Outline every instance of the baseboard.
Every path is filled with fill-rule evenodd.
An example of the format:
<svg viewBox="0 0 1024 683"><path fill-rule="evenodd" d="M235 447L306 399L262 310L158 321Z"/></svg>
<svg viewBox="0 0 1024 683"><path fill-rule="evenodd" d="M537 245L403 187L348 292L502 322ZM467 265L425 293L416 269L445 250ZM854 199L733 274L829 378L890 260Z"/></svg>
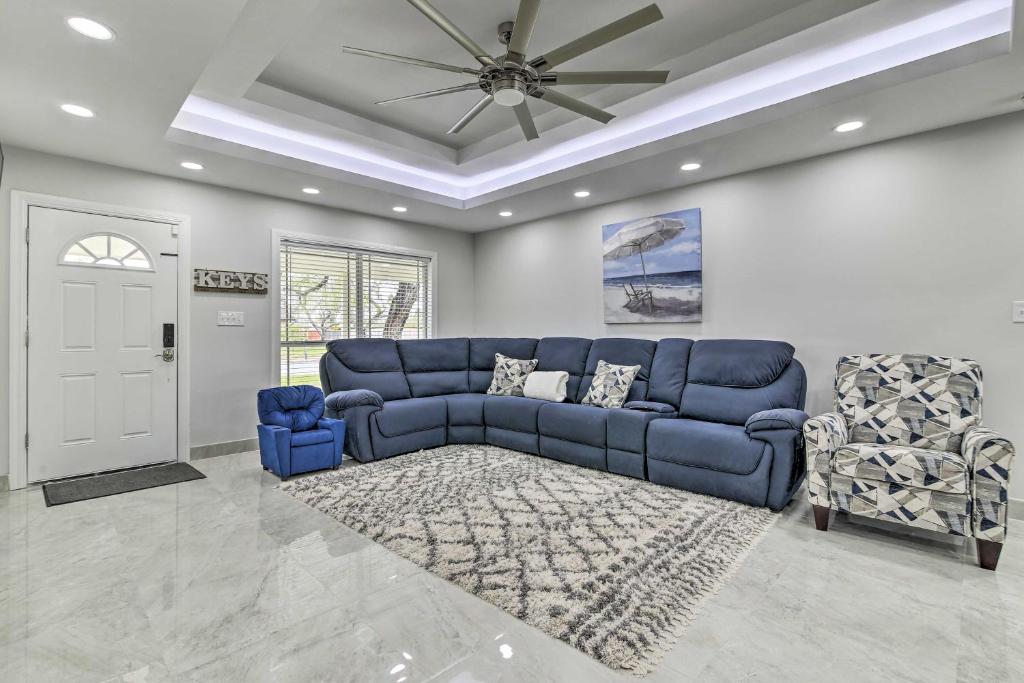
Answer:
<svg viewBox="0 0 1024 683"><path fill-rule="evenodd" d="M0 475L0 492L10 490L9 485L9 479L7 475Z"/></svg>
<svg viewBox="0 0 1024 683"><path fill-rule="evenodd" d="M190 450L190 456L191 460L197 460L226 455L245 452L254 451L259 449L258 438L251 438L240 440L205 445L193 446Z"/></svg>
<svg viewBox="0 0 1024 683"><path fill-rule="evenodd" d="M1008 517L1012 519L1024 520L1024 499L1010 498L1008 502Z"/></svg>

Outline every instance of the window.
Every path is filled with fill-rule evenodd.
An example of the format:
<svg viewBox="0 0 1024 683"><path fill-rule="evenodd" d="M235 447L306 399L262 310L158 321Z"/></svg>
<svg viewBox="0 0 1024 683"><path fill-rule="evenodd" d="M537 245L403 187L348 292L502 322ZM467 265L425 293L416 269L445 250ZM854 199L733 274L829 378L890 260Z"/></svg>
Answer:
<svg viewBox="0 0 1024 683"><path fill-rule="evenodd" d="M60 262L65 265L152 270L151 260L142 247L126 237L111 233L99 233L85 236L78 239L65 249L61 256Z"/></svg>
<svg viewBox="0 0 1024 683"><path fill-rule="evenodd" d="M325 343L335 339L360 338L422 339L431 336L432 308L430 278L430 258L295 241L282 240L280 252L280 297L281 380L284 385L310 384L319 386L319 360L324 351Z"/></svg>

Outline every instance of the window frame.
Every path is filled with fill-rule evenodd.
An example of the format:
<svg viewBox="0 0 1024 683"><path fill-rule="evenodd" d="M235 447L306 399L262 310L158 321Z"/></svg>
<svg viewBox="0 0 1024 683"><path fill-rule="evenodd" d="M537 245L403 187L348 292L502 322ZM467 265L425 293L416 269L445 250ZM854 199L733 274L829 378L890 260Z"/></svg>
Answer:
<svg viewBox="0 0 1024 683"><path fill-rule="evenodd" d="M271 386L281 386L281 352L282 348L281 329L281 262L282 244L289 242L297 242L313 247L343 250L354 250L413 257L429 260L427 268L430 302L428 333L430 338L436 338L438 326L438 296L437 275L438 253L434 251L415 249L387 244L344 239L338 239L323 235L293 232L288 230L272 230L271 260L270 299L272 316L271 329ZM308 346L317 346L326 351L326 342L308 342Z"/></svg>
<svg viewBox="0 0 1024 683"><path fill-rule="evenodd" d="M155 272L154 260L146 248L130 237L115 231L103 231L83 234L74 238L66 243L58 253L57 262L59 266L111 269L132 272ZM129 255L138 251L145 257L149 265L144 268L128 266L124 265L123 260L110 256L104 257L118 260L119 264L107 264L96 262L91 263L66 261L65 258L73 247L92 237L105 237L109 239L115 237L128 243L136 248Z"/></svg>

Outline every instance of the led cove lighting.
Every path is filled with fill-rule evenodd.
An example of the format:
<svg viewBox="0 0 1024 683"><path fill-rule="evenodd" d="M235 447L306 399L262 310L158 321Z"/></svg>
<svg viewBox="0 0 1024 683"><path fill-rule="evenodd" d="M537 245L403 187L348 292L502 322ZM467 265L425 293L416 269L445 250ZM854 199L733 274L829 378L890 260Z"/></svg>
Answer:
<svg viewBox="0 0 1024 683"><path fill-rule="evenodd" d="M689 163L683 164L680 168L680 170L689 172L691 171L695 171L701 168L701 163L691 162L693 163Z"/></svg>
<svg viewBox="0 0 1024 683"><path fill-rule="evenodd" d="M499 212L499 216L507 218L512 216L513 214L514 213L508 210L504 210Z"/></svg>
<svg viewBox="0 0 1024 683"><path fill-rule="evenodd" d="M320 189L313 187L306 187L302 189L303 193L311 195L316 195L320 194Z"/></svg>
<svg viewBox="0 0 1024 683"><path fill-rule="evenodd" d="M66 113L77 117L86 118L90 118L94 117L94 112L86 107L74 104L64 104L59 108Z"/></svg>
<svg viewBox="0 0 1024 683"><path fill-rule="evenodd" d="M407 207L403 206L395 206L391 209L397 213L404 213L408 211Z"/></svg>
<svg viewBox="0 0 1024 683"><path fill-rule="evenodd" d="M574 197L579 198L585 198L589 197L591 193L586 190L581 190L574 192Z"/></svg>
<svg viewBox="0 0 1024 683"><path fill-rule="evenodd" d="M186 161L180 164L183 168L196 171L204 169L203 165L196 162Z"/></svg>
<svg viewBox="0 0 1024 683"><path fill-rule="evenodd" d="M845 122L834 127L834 132L841 133L846 133L855 131L861 129L865 125L863 121L848 121L850 122Z"/></svg>
<svg viewBox="0 0 1024 683"><path fill-rule="evenodd" d="M110 40L114 37L113 31L106 26L88 18L80 17L71 17L66 20L67 25L72 29L80 34L90 38L103 41Z"/></svg>

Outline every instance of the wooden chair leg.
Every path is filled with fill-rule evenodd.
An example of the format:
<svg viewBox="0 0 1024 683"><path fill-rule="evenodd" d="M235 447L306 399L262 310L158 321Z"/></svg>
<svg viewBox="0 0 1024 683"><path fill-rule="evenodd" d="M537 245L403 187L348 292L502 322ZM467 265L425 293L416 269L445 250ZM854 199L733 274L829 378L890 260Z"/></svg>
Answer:
<svg viewBox="0 0 1024 683"><path fill-rule="evenodd" d="M984 569L994 571L996 570L1003 544L981 539L976 539L977 551L980 566Z"/></svg>
<svg viewBox="0 0 1024 683"><path fill-rule="evenodd" d="M814 516L815 525L818 531L827 531L829 522L830 508L816 505L812 505Z"/></svg>

